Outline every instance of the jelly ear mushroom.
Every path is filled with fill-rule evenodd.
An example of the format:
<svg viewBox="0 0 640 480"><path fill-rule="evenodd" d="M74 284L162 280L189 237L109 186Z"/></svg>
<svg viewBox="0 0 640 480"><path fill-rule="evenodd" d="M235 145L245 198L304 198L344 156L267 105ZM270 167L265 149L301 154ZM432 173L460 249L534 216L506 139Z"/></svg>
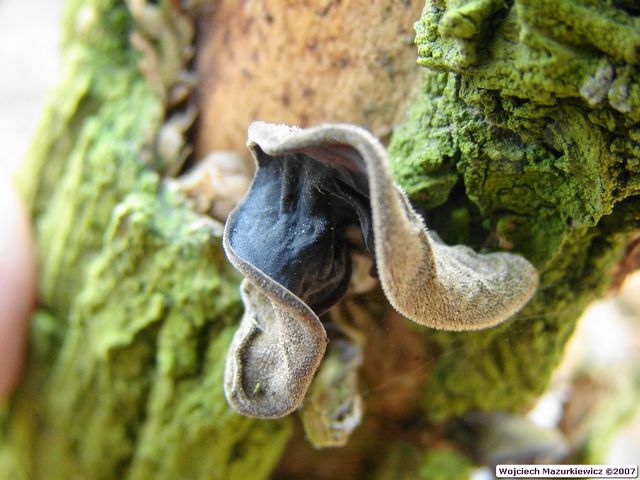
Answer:
<svg viewBox="0 0 640 480"><path fill-rule="evenodd" d="M534 293L537 283L537 271L524 257L504 252L479 254L464 246L447 246L427 230L422 218L416 213L403 192L393 181L385 148L369 132L356 126L339 124L303 129L257 122L250 126L248 146L257 164L256 173L248 193L228 217L224 234L224 249L232 264L244 275L243 290L246 312L229 350L224 389L232 406L241 413L252 416L273 418L288 414L300 404L324 353L327 337L318 316L337 303L346 291L351 273L350 241L346 232L355 225L361 230L364 247L374 255L382 288L393 307L406 317L422 325L443 330L466 331L491 327L505 320L521 308Z"/></svg>

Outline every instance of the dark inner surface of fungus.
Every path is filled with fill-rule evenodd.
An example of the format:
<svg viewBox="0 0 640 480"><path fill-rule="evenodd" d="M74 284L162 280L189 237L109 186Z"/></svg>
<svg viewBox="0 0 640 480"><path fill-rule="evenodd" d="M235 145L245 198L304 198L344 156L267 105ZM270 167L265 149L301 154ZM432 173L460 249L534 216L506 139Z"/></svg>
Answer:
<svg viewBox="0 0 640 480"><path fill-rule="evenodd" d="M314 158L302 152L272 157L257 149L258 168L252 186L235 213L229 236L230 244L237 256L247 263L252 265L289 290L303 301L319 316L340 300L347 288L351 272L350 245L345 233L348 227L355 225L362 231L365 248L373 251L373 237L367 178L351 155L343 155L339 145L322 152L313 152Z"/></svg>

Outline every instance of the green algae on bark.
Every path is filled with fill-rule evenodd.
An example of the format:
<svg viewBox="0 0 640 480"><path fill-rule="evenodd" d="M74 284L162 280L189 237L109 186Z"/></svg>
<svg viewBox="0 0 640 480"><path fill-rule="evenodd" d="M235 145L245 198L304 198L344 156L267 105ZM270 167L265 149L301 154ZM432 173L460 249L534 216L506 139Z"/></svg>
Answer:
<svg viewBox="0 0 640 480"><path fill-rule="evenodd" d="M449 240L492 249L502 248L522 253L536 265L542 275L538 294L516 318L495 329L484 332L457 334L434 332L428 336L437 357L433 373L427 385L423 405L433 418L444 418L471 410L524 409L544 388L581 311L589 300L606 286L609 268L619 257L630 234L639 227L640 161L640 89L637 51L629 47L640 41L640 18L604 2L573 0L553 2L554 15L548 15L551 2L478 0L428 1L421 19L416 25L419 62L428 68L407 119L395 132L389 147L396 176L417 204L428 210L426 223Z"/></svg>
<svg viewBox="0 0 640 480"><path fill-rule="evenodd" d="M86 272L85 283L71 309L70 325L51 366L44 357L32 363L49 368L45 375L31 375L15 400L16 408L9 429L9 439L21 436L27 437L35 456L26 466L29 478L68 478L71 474L94 478L169 478L184 475L188 478L242 478L242 471L265 479L289 436L287 423L257 422L235 415L227 407L222 388L222 369L235 318L240 312L236 281L220 250L219 225L188 211L179 197L162 191L149 194L131 193L117 206L106 230L104 244ZM44 424L32 431L35 415ZM249 454L238 455L237 447Z"/></svg>
<svg viewBox="0 0 640 480"><path fill-rule="evenodd" d="M222 390L222 370L234 323L241 313L237 277L225 260L221 248L221 225L191 211L186 201L150 167L155 163L153 141L164 120L165 105L138 70L139 55L127 41L135 25L125 4L116 0L69 1L65 18L64 75L47 108L19 181L34 218L40 259L40 308L32 321L29 365L22 385L5 408L0 436L0 478L59 479L82 478L267 478L279 458L290 433L290 422L261 422L236 416L228 409Z"/></svg>

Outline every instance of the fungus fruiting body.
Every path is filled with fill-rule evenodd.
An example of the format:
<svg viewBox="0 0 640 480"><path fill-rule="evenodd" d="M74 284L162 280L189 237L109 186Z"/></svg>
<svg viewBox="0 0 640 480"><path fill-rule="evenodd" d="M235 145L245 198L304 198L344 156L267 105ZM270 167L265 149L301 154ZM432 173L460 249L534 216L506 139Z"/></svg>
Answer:
<svg viewBox="0 0 640 480"><path fill-rule="evenodd" d="M245 277L241 287L245 313L228 352L225 376L225 392L231 406L244 415L265 418L277 418L292 412L300 405L325 351L327 337L319 316L338 302L345 292L350 278L352 241L346 231L356 226L362 232L362 244L373 256L382 288L390 303L404 316L422 325L443 330L465 331L491 327L507 319L523 306L535 291L537 276L535 268L521 256L504 252L480 254L465 246L447 246L427 229L421 216L417 214L400 188L394 184L385 150L378 140L364 129L350 125L326 125L305 129L255 122L249 129L248 146L256 162L257 169L249 191L227 219L224 234L224 249L230 261Z"/></svg>

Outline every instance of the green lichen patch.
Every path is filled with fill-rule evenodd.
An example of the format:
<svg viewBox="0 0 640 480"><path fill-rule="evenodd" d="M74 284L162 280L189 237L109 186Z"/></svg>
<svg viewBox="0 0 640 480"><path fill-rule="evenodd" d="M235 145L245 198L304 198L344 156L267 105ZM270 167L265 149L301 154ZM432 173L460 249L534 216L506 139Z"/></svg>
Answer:
<svg viewBox="0 0 640 480"><path fill-rule="evenodd" d="M114 0L69 1L65 19L65 72L49 103L20 178L20 186L33 214L40 258L40 309L32 320L29 365L22 386L7 405L8 413L0 418L0 478L54 479L267 478L282 452L290 432L288 422L266 422L242 418L229 410L222 389L222 368L234 325L241 314L237 277L223 257L220 224L191 211L187 201L154 171L154 141L164 119L165 105L138 70L139 53L128 44L135 24L125 3Z"/></svg>
<svg viewBox="0 0 640 480"><path fill-rule="evenodd" d="M396 132L393 137L389 152L395 177L414 201L418 202L421 207L430 208L443 204L446 200L450 191L459 179L454 166L459 153L455 143L454 133L450 121L451 114L449 104L450 100L455 94L455 82L449 83L446 74L424 75L423 83L410 111L411 118L403 123L401 132Z"/></svg>
<svg viewBox="0 0 640 480"><path fill-rule="evenodd" d="M81 282L87 264L101 244L106 225L109 221L114 207L131 190L154 191L158 180L157 175L146 168L150 141L162 118L162 107L137 72L135 55L121 53L127 44L119 37L127 35L127 11L124 5L111 2L97 2L69 8L67 38L63 78L52 94L20 177L23 193L27 198L36 221L38 249L41 263L40 292L44 304L63 317L67 317L77 284Z"/></svg>
<svg viewBox="0 0 640 480"><path fill-rule="evenodd" d="M57 351L44 338L53 336L55 320L42 314L34 323L34 330L42 331L36 339L42 346L33 350L34 366L41 365L28 379L15 401L16 413L8 424L6 441L15 449L15 457L25 455L17 462L29 478L68 478L74 475L93 478L241 478L250 471L257 478L266 478L290 435L286 422L258 422L238 416L227 407L222 386L224 359L237 316L241 313L237 282L220 249L220 224L190 212L180 198L166 192L148 194L131 193L116 208L105 235L104 245L88 270L85 283L71 309L69 329ZM16 440L24 436L34 457L19 450ZM35 417L39 418L37 429L33 429Z"/></svg>
<svg viewBox="0 0 640 480"><path fill-rule="evenodd" d="M427 210L427 225L442 234L447 241L466 243L480 249L502 249L522 253L535 264L542 275L538 294L514 320L487 332L456 334L429 332L429 342L437 358L423 404L434 418L443 418L470 410L523 409L543 390L583 307L606 286L609 268L618 259L631 232L638 230L639 156L637 125L639 90L637 60L625 40L635 45L639 20L623 10L596 2L573 0L553 2L557 14L549 15L550 2L469 0L427 2L422 19L416 25L419 62L432 69L425 72L422 86L405 122L395 132L389 148L396 177L417 204Z"/></svg>
<svg viewBox="0 0 640 480"><path fill-rule="evenodd" d="M440 0L427 3L422 16L416 27L419 63L427 67L464 73L479 86L493 91L498 83L501 93L553 106L559 98L581 97L594 105L607 100L607 95L615 95L614 83L618 81L625 85L628 99L637 106L637 98L632 83L628 82L626 70L635 70L640 62L637 51L640 44L640 19L621 9L606 5L606 2L587 0L517 0L513 2L498 0L463 0L451 1ZM465 29L448 28L452 22L467 24Z"/></svg>

